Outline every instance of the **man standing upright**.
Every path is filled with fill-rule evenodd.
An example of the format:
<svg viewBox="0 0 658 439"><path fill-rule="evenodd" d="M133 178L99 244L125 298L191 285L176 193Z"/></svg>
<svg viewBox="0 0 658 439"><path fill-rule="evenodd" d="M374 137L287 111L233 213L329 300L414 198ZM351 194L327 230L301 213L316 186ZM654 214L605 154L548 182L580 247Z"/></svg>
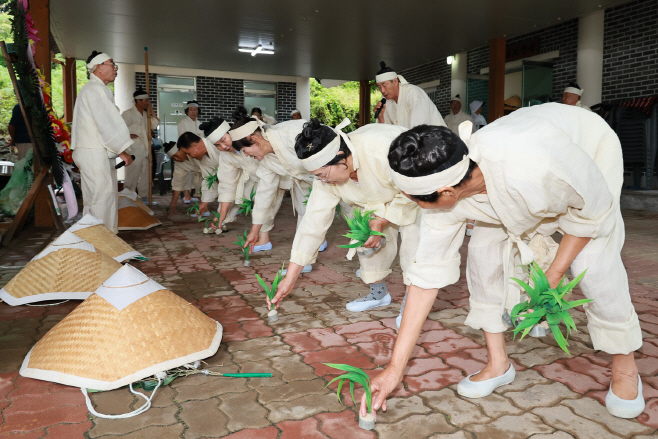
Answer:
<svg viewBox="0 0 658 439"><path fill-rule="evenodd" d="M450 104L451 114L446 117L445 120L448 128L455 134L459 135L458 127L462 122L469 121L473 122L473 118L469 115L462 111L462 103L461 98L459 94L456 94L451 100Z"/></svg>
<svg viewBox="0 0 658 439"><path fill-rule="evenodd" d="M149 179L148 158L149 139L151 134L148 131L148 115L151 114L151 127L157 127L159 120L155 115L148 94L141 88L133 93L134 99L134 106L122 113L122 117L128 127L133 144L130 149L131 154L135 156L134 164L131 167L126 169L126 173L124 187L139 194L145 202L148 196Z"/></svg>
<svg viewBox="0 0 658 439"><path fill-rule="evenodd" d="M375 81L379 90L386 99L385 103L380 102L374 107L375 112L381 108L376 122L391 124L411 128L423 124L441 126L447 126L436 107L427 94L420 88L407 82L402 76L396 73L382 61L380 64L381 68L377 73Z"/></svg>
<svg viewBox="0 0 658 439"><path fill-rule="evenodd" d="M89 214L103 221L106 227L115 233L118 233L118 191L115 165L117 156L129 166L133 161L126 150L133 142L127 127L114 103L112 92L106 85L116 79L118 67L109 55L95 51L87 58L87 69L90 80L82 87L76 101L72 126L72 142L73 158L80 170L84 205L83 215Z"/></svg>

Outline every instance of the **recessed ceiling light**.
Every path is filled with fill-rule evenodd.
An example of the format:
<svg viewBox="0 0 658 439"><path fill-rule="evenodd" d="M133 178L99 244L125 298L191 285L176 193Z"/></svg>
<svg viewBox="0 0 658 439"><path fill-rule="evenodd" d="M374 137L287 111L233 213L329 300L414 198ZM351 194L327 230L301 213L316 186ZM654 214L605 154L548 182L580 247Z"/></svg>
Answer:
<svg viewBox="0 0 658 439"><path fill-rule="evenodd" d="M239 48L239 52L251 53L251 56L255 56L258 54L272 54L276 53L272 50L269 50L263 49L262 45L259 44L256 48Z"/></svg>

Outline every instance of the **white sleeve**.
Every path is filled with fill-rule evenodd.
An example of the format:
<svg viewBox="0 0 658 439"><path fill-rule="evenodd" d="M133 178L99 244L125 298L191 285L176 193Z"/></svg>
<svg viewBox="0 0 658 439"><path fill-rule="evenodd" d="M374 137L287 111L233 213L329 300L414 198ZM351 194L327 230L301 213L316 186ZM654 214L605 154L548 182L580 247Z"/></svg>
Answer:
<svg viewBox="0 0 658 439"><path fill-rule="evenodd" d="M99 91L95 90L85 94L87 101L87 108L92 109L91 114L96 126L99 138L105 148L115 154L119 154L123 152L133 143L127 126L116 107L108 97Z"/></svg>
<svg viewBox="0 0 658 439"><path fill-rule="evenodd" d="M276 199L280 184L280 176L265 166L264 167L262 162L258 168L257 173L259 181L254 200L254 205L252 213L252 224L264 224L273 219L273 215L272 208Z"/></svg>

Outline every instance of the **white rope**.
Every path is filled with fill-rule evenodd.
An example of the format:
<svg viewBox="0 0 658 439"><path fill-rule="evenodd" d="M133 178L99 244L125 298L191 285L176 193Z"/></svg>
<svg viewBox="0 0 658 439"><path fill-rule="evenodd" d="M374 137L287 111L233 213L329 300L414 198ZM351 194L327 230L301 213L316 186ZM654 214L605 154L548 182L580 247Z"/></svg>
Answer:
<svg viewBox="0 0 658 439"><path fill-rule="evenodd" d="M130 392L145 399L146 403L138 409L128 413L115 415L109 415L98 413L94 408L88 394L87 389L81 388L82 393L85 397L87 407L90 413L97 417L109 419L123 419L133 417L145 412L151 407L152 400L154 397L158 389L162 384L163 380L166 376L166 372L161 372L155 375L159 382L149 397L142 393L134 390L131 383L129 386Z"/></svg>
<svg viewBox="0 0 658 439"><path fill-rule="evenodd" d="M60 302L55 303L39 304L33 304L27 303L24 305L31 306L40 307L49 306L53 306L62 304L67 302L71 299L67 299Z"/></svg>

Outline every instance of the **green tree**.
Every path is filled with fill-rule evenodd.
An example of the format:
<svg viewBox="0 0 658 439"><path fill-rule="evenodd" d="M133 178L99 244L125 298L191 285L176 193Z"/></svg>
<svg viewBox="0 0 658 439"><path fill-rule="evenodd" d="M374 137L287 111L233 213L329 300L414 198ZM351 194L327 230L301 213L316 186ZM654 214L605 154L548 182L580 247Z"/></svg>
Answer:
<svg viewBox="0 0 658 439"><path fill-rule="evenodd" d="M358 128L359 116L359 97L360 85L358 81L351 81L335 87L329 88L324 87L313 78L310 82L311 110L311 118L317 118L323 123L330 126L335 126L342 122L345 117L349 118L352 123L343 130L346 132L350 132ZM381 99L381 95L374 84L371 88L371 109ZM373 112L371 111L371 120L373 120Z"/></svg>
<svg viewBox="0 0 658 439"><path fill-rule="evenodd" d="M4 135L7 131L7 126L10 121L13 107L18 103L14 92L13 85L9 76L4 59L0 55L0 132ZM0 40L4 41L7 43L13 42L13 38L11 30L10 16L4 12L0 14Z"/></svg>

